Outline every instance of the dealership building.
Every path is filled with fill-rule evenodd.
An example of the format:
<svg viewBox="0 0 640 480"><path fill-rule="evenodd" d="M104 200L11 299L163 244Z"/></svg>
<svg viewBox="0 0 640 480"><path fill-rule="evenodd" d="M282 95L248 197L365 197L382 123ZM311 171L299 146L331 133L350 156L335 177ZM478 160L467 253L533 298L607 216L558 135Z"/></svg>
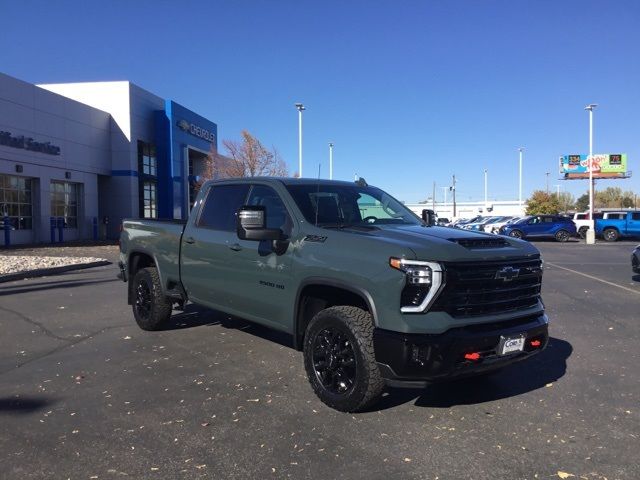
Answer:
<svg viewBox="0 0 640 480"><path fill-rule="evenodd" d="M0 247L8 234L11 244L31 243L117 237L119 224L123 218L163 218L186 219L195 194L195 181L203 172L207 155L217 147L217 124L171 100L166 100L127 81L33 85L0 73L0 232Z"/></svg>

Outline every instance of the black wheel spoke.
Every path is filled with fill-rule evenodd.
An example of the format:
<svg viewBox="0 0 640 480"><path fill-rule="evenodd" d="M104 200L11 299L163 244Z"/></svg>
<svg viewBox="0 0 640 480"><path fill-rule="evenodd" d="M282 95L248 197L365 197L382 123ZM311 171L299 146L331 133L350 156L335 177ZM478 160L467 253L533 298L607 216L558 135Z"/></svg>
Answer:
<svg viewBox="0 0 640 480"><path fill-rule="evenodd" d="M324 329L315 336L312 351L312 362L315 373L322 386L330 393L341 395L346 394L355 386L356 370L355 352L351 342L345 332L338 328L330 327Z"/></svg>

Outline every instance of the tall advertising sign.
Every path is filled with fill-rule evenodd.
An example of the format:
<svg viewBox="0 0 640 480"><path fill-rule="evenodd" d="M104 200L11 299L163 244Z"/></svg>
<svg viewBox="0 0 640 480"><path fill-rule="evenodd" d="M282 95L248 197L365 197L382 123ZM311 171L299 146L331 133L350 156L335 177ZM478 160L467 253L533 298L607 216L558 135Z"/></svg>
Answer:
<svg viewBox="0 0 640 480"><path fill-rule="evenodd" d="M589 178L589 169L591 164L594 179L604 179L627 178L631 176L631 172L627 170L627 154L594 154L591 162L589 162L589 156L582 154L572 154L560 156L560 175L566 179L582 179Z"/></svg>

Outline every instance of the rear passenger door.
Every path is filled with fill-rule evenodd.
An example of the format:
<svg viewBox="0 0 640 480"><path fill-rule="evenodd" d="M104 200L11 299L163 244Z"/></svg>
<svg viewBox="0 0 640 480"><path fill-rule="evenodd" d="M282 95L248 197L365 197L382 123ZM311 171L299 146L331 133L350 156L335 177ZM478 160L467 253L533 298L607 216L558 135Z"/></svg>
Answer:
<svg viewBox="0 0 640 480"><path fill-rule="evenodd" d="M629 218L627 222L627 234L636 236L640 235L640 213L634 212L635 213L630 213Z"/></svg>
<svg viewBox="0 0 640 480"><path fill-rule="evenodd" d="M236 230L236 216L239 209L244 203L249 190L249 184L224 184L211 186L194 222L190 221L184 234L181 252L181 279L191 301L214 308L228 310L231 306L229 299L230 288L238 283L239 279L234 256L239 246Z"/></svg>

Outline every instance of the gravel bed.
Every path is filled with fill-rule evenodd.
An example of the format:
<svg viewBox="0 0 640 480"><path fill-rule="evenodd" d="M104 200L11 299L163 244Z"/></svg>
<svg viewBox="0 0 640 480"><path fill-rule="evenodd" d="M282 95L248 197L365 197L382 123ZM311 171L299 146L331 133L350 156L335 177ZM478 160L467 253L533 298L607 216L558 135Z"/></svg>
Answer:
<svg viewBox="0 0 640 480"><path fill-rule="evenodd" d="M98 262L105 261L105 258L91 257L74 257L44 256L0 255L0 275L3 275L33 270L43 269Z"/></svg>

